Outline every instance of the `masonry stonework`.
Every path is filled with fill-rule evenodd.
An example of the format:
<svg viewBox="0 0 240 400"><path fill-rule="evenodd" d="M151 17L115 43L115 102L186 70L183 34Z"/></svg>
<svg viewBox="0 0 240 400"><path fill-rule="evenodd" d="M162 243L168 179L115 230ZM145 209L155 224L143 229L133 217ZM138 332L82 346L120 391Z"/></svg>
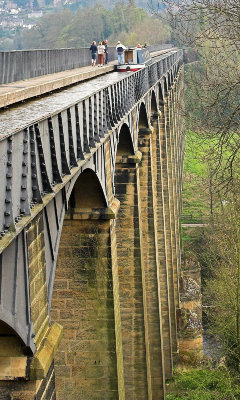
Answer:
<svg viewBox="0 0 240 400"><path fill-rule="evenodd" d="M99 221L71 219L65 219L60 247L52 304L51 316L53 320L59 322L63 327L63 338L56 356L55 363L57 398L61 400L68 398L72 400L77 398L90 399L113 399L118 397L116 349L113 298L113 285L109 221ZM72 216L77 218L76 214Z"/></svg>

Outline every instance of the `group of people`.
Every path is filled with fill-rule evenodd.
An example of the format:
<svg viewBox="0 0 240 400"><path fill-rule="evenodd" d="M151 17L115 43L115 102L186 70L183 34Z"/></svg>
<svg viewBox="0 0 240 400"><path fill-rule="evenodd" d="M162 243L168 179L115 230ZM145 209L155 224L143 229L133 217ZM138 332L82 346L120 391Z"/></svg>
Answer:
<svg viewBox="0 0 240 400"><path fill-rule="evenodd" d="M102 65L104 64L108 64L108 41L107 39L102 42L103 41L99 41L98 47L95 41L93 41L90 47L90 49L92 56L92 64L90 65L95 66L96 64L96 59L98 62L98 67L104 66Z"/></svg>
<svg viewBox="0 0 240 400"><path fill-rule="evenodd" d="M98 62L98 67L100 67L104 65L104 64L108 64L108 41L106 38L103 42L99 41L98 47L95 41L93 41L90 47L90 49L92 56L92 64L90 65L95 66L96 64L96 59ZM118 64L123 64L124 62L124 51L126 48L119 40L117 43L116 49L118 57ZM142 48L142 47L139 43L136 48ZM143 48L147 48L147 43L144 44Z"/></svg>

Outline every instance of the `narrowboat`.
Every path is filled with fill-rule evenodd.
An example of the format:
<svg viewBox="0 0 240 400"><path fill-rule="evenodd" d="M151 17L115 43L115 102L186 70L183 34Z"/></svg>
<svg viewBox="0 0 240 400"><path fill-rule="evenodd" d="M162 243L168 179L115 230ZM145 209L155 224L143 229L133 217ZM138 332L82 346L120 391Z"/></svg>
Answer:
<svg viewBox="0 0 240 400"><path fill-rule="evenodd" d="M148 49L144 48L129 48L125 50L124 51L124 64L120 64L116 65L116 70L120 72L125 71L137 71L143 68L150 63L151 63L152 60L149 52Z"/></svg>

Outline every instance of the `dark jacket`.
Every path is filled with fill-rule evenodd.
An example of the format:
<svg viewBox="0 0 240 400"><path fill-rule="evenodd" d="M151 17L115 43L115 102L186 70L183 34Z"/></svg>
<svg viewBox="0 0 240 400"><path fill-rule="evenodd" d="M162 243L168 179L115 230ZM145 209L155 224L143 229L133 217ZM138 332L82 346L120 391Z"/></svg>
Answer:
<svg viewBox="0 0 240 400"><path fill-rule="evenodd" d="M93 53L97 53L98 49L97 50L97 46L92 44L90 47L91 52Z"/></svg>
<svg viewBox="0 0 240 400"><path fill-rule="evenodd" d="M105 53L108 53L108 46L105 42L104 40L103 44L105 47Z"/></svg>
<svg viewBox="0 0 240 400"><path fill-rule="evenodd" d="M118 54L123 54L123 53L126 48L125 46L120 43L120 44L117 45L116 48Z"/></svg>

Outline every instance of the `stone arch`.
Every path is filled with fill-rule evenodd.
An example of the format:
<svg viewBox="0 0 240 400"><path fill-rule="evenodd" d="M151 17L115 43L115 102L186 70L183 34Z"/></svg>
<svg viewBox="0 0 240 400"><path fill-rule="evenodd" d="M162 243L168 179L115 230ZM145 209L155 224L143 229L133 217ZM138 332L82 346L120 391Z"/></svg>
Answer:
<svg viewBox="0 0 240 400"><path fill-rule="evenodd" d="M177 75L180 69L182 64L182 60L179 60L176 67L176 75Z"/></svg>
<svg viewBox="0 0 240 400"><path fill-rule="evenodd" d="M141 129L148 128L149 126L147 113L145 104L142 101L139 111L138 128Z"/></svg>
<svg viewBox="0 0 240 400"><path fill-rule="evenodd" d="M173 71L173 75L174 81L176 79L177 73L177 66L178 65L174 64Z"/></svg>
<svg viewBox="0 0 240 400"><path fill-rule="evenodd" d="M22 348L22 355L25 354L32 355L34 350L31 346L27 344L26 336L23 331L19 325L15 326L12 317L9 312L9 311L3 308L3 315L1 320L0 318L0 352L1 354L2 344L1 340L2 336L16 337L15 338L16 344L18 341L18 347L21 346Z"/></svg>
<svg viewBox="0 0 240 400"><path fill-rule="evenodd" d="M95 172L89 168L86 168L80 175L77 179L74 185L70 196L69 203L70 209L87 208L105 208L107 205L106 199L100 182Z"/></svg>
<svg viewBox="0 0 240 400"><path fill-rule="evenodd" d="M28 357L33 355L32 351L30 347L26 346L23 340L14 329L10 326L4 321L0 319L0 358L3 358L4 362L0 366L0 380L15 380L17 375L18 378L26 379L28 371L27 370L27 361ZM18 363L17 367L15 361L17 357ZM2 388L0 388L0 392L2 393Z"/></svg>
<svg viewBox="0 0 240 400"><path fill-rule="evenodd" d="M164 97L168 95L168 83L166 78L164 75L163 80L163 89Z"/></svg>
<svg viewBox="0 0 240 400"><path fill-rule="evenodd" d="M129 127L128 126L126 123L124 123L121 128L120 130L116 156L118 157L122 157L124 155L133 155L134 153L134 148L132 138Z"/></svg>
<svg viewBox="0 0 240 400"><path fill-rule="evenodd" d="M157 115L158 115L158 109L156 97L156 96L154 89L151 93L151 116L153 117Z"/></svg>
<svg viewBox="0 0 240 400"><path fill-rule="evenodd" d="M179 63L177 62L174 67L175 69L175 78L177 78L177 76L179 68Z"/></svg>
<svg viewBox="0 0 240 400"><path fill-rule="evenodd" d="M159 84L159 104L160 106L163 105L164 101L163 89L162 86L161 81Z"/></svg>
<svg viewBox="0 0 240 400"><path fill-rule="evenodd" d="M172 85L171 73L169 71L167 75L168 89L170 89Z"/></svg>
<svg viewBox="0 0 240 400"><path fill-rule="evenodd" d="M8 356L15 356L32 355L32 353L31 349L27 346L25 344L23 340L15 330L4 321L0 319L0 356L2 356L2 351L6 352L6 346L8 349Z"/></svg>

